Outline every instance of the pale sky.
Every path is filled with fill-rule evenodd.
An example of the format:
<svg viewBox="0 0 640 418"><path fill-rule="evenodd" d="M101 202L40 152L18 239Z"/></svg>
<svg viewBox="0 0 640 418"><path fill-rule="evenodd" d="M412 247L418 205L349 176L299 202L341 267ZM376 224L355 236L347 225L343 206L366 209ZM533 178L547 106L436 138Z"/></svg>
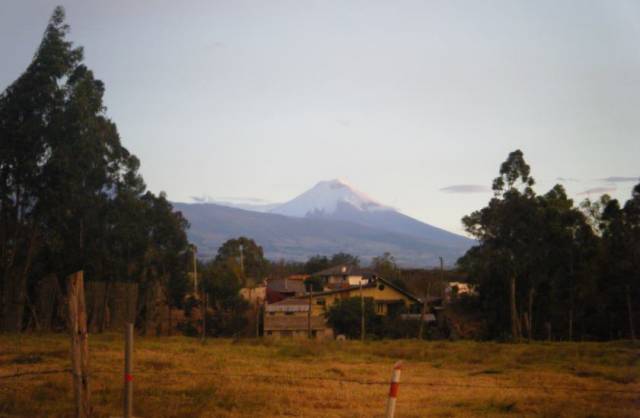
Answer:
<svg viewBox="0 0 640 418"><path fill-rule="evenodd" d="M501 163L512 149L522 149L538 183L537 191L542 194L562 178L569 193L579 201L592 189L592 199L604 191L626 201L640 169L640 1L347 1L256 1L0 0L0 91L17 78L30 62L55 4L65 5L72 41L85 47L85 62L106 85L107 114L118 126L123 144L141 159L143 176L152 192L166 191L173 201L189 201L191 196L264 200L269 203L289 200L322 180L342 178L361 191L416 218L458 233L462 232L460 217L484 206L491 195L487 190Z"/></svg>

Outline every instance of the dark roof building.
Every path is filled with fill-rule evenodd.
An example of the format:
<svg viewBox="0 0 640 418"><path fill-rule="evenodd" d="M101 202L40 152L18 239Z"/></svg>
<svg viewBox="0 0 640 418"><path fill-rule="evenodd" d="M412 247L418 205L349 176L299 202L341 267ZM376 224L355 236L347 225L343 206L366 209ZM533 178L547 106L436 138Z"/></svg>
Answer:
<svg viewBox="0 0 640 418"><path fill-rule="evenodd" d="M354 265L344 264L325 269L312 275L315 277L320 277L324 282L325 289L335 289L368 283L377 277L373 270L359 267Z"/></svg>
<svg viewBox="0 0 640 418"><path fill-rule="evenodd" d="M287 278L281 278L279 279L271 279L267 280L267 286L266 295L268 303L273 303L292 297L302 295L305 293L305 286L303 281L295 280L290 280Z"/></svg>

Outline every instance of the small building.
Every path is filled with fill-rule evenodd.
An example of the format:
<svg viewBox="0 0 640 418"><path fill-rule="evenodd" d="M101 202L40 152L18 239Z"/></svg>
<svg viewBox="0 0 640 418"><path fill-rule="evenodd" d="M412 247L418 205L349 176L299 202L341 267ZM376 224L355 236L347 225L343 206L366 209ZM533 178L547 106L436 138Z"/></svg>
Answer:
<svg viewBox="0 0 640 418"><path fill-rule="evenodd" d="M287 337L306 337L311 333L312 338L317 338L332 337L331 328L327 328L324 316L313 315L309 317L309 312L310 306L308 298L290 298L271 304L265 305L264 328L264 336Z"/></svg>
<svg viewBox="0 0 640 418"><path fill-rule="evenodd" d="M303 281L297 280L291 280L287 277L283 278L271 279L267 279L266 292L266 299L268 303L274 303L289 298L305 294L305 285Z"/></svg>
<svg viewBox="0 0 640 418"><path fill-rule="evenodd" d="M303 282L311 277L311 275L305 274L293 274L286 277L290 282L291 280Z"/></svg>
<svg viewBox="0 0 640 418"><path fill-rule="evenodd" d="M265 305L264 326L264 336L307 336L310 326L314 337L332 337L333 333L326 323L326 313L331 305L340 300L355 297L361 297L373 300L376 314L383 316L394 316L404 313L419 314L422 304L421 300L390 282L378 277L370 280L361 286L351 286L298 296Z"/></svg>
<svg viewBox="0 0 640 418"><path fill-rule="evenodd" d="M321 278L323 281L325 289L329 290L334 289L346 288L350 286L358 286L361 284L367 284L377 276L373 271L373 270L362 268L358 266L347 264L343 264L326 269L313 274L312 276Z"/></svg>

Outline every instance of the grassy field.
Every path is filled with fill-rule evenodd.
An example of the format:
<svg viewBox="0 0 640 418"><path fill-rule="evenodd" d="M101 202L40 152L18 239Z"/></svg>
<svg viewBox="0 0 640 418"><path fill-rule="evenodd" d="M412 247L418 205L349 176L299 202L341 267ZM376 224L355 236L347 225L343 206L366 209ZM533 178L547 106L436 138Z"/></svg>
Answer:
<svg viewBox="0 0 640 418"><path fill-rule="evenodd" d="M640 417L640 349L627 342L599 343L540 343L515 345L494 343L393 341L373 342L318 342L287 340L208 340L204 346L199 341L182 337L164 338L138 338L135 347L135 415L146 418L193 417L383 417L392 364L399 359L405 360L397 405L396 418L423 417ZM65 373L6 378L10 374L69 368L68 339L65 335L15 336L0 335L0 417L72 417L71 377ZM122 338L118 335L92 335L90 340L92 403L98 417L121 416L122 370Z"/></svg>

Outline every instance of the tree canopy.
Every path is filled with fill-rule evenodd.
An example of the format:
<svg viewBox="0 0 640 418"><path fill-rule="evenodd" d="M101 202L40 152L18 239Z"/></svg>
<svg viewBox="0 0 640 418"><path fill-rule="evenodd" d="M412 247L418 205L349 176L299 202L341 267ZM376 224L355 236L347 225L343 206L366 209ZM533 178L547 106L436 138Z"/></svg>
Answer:
<svg viewBox="0 0 640 418"><path fill-rule="evenodd" d="M178 282L184 281L184 264L181 258L187 244L185 231L189 224L174 210L164 195L156 196L149 192L138 172L140 161L123 146L115 123L108 118L103 101L105 87L83 63L83 50L67 40L68 30L63 7L57 7L48 24L40 44L29 66L0 96L0 266L0 323L2 329L20 331L28 320L37 323L37 313L33 305L33 295L41 278L52 273L61 280L73 271L84 270L88 280L128 280L143 283L160 282L166 287L174 304L180 299Z"/></svg>
<svg viewBox="0 0 640 418"><path fill-rule="evenodd" d="M465 229L478 240L478 245L470 249L458 262L478 286L490 338L508 335L514 339L560 337L574 340L578 333L581 338L606 338L626 336L634 337L632 300L638 293L638 247L637 232L640 224L637 214L637 185L631 199L621 208L618 202L605 196L597 203L587 201L577 208L561 185L556 185L544 195L537 195L533 189L535 182L522 152L516 149L500 167L499 175L493 182L494 196L485 207L462 218ZM622 319L625 305L628 312L628 322Z"/></svg>

